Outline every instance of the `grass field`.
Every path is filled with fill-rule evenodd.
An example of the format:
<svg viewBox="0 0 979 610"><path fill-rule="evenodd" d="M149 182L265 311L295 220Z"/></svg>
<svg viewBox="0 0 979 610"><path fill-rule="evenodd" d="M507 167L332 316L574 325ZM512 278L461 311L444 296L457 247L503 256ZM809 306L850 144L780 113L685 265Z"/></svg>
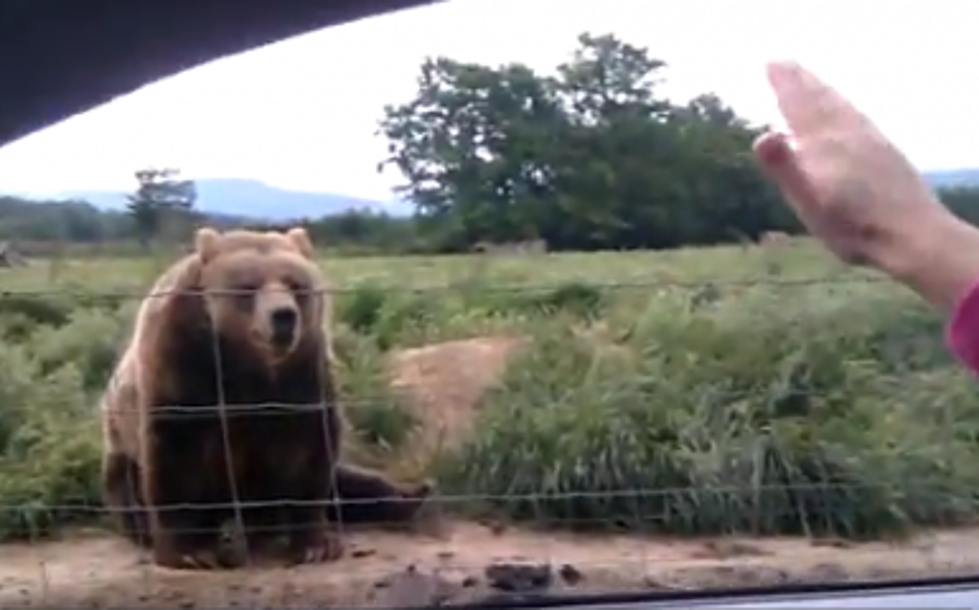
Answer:
<svg viewBox="0 0 979 610"><path fill-rule="evenodd" d="M556 526L608 525L676 534L746 533L883 537L919 526L970 522L976 517L979 476L979 402L971 379L955 366L941 343L941 320L907 291L871 273L846 269L803 240L771 247L693 249L664 253L561 254L548 256L324 259L323 265L337 289L334 329L342 391L351 428L350 457L406 477L433 476L460 513L483 512ZM98 512L99 439L95 403L121 345L138 298L165 261L131 260L46 262L1 272L0 326L5 345L0 358L0 539L42 536L63 525L93 518ZM412 349L475 337L499 341L492 350L465 342L441 352ZM431 375L412 374L411 364L424 361Z"/></svg>

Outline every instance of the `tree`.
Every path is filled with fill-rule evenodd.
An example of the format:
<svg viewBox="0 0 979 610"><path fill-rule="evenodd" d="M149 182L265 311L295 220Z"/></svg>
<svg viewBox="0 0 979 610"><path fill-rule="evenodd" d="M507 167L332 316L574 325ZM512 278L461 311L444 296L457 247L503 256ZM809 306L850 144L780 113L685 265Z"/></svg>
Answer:
<svg viewBox="0 0 979 610"><path fill-rule="evenodd" d="M420 71L418 96L407 104L387 108L382 130L389 140L391 156L384 162L396 165L408 181L399 191L407 193L416 204L419 219L450 247L461 248L480 239L501 239L516 236L534 238L536 201L549 197L548 134L563 128L564 118L550 83L525 66L515 64L495 69L441 58L426 60Z"/></svg>
<svg viewBox="0 0 979 610"><path fill-rule="evenodd" d="M671 247L689 243L713 243L775 230L790 231L799 229L754 163L749 144L759 132L714 95L704 95L679 106L658 93L665 63L650 56L648 51L609 35L597 36L580 34L578 44L569 61L556 67L553 75L542 75L519 63L490 67L443 58L428 59L422 64L413 100L385 108L379 131L389 140L389 156L380 165L395 165L406 179L398 189L416 203L416 214L430 237L444 250L462 250L477 241L509 241L542 238L554 249L574 249Z"/></svg>
<svg viewBox="0 0 979 610"><path fill-rule="evenodd" d="M134 172L139 185L134 194L128 196L127 208L132 221L137 237L144 248L148 248L151 241L159 237L166 227L177 230L192 221L194 207L197 198L196 187L193 181L179 180L179 170L168 168L147 168Z"/></svg>
<svg viewBox="0 0 979 610"><path fill-rule="evenodd" d="M940 200L952 210L959 217L974 225L979 225L979 185L956 185L939 188L937 193Z"/></svg>

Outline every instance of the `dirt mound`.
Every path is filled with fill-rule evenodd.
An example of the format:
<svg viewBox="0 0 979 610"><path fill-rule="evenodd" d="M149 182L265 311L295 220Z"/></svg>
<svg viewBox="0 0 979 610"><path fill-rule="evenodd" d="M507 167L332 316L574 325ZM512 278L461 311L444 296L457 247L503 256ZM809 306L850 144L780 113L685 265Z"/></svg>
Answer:
<svg viewBox="0 0 979 610"><path fill-rule="evenodd" d="M397 351L391 357L389 363L392 387L408 396L423 424L419 446L424 454L451 447L467 437L478 414L484 395L502 378L507 366L528 341L525 337L497 336L457 340ZM621 345L605 323L596 323L573 328L575 335L592 344L602 357L615 359L624 366L632 366L637 355Z"/></svg>
<svg viewBox="0 0 979 610"><path fill-rule="evenodd" d="M423 425L419 444L422 451L432 452L451 447L467 436L477 415L482 397L502 377L508 362L517 348L524 343L523 339L512 337L481 337L440 343L396 352L389 360L393 387L409 396Z"/></svg>

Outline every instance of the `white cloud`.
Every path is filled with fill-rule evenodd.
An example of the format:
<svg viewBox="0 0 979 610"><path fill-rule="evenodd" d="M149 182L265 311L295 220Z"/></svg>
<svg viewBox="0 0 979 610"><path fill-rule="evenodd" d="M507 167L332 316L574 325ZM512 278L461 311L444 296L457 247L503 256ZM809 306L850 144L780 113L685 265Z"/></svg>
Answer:
<svg viewBox="0 0 979 610"><path fill-rule="evenodd" d="M212 63L161 82L0 149L0 190L38 192L96 188L130 189L133 169L149 163L179 166L190 176L256 177L278 185L385 198L397 175L378 176L374 168L384 152L384 141L373 134L384 104L409 99L422 57L435 54L488 63L520 60L545 71L569 55L579 32L610 33L646 47L670 64L668 91L678 99L712 89L745 115L760 121L773 121L777 114L764 78L764 61L782 57L797 58L829 80L878 121L921 167L931 168L979 165L975 134L979 134L979 89L967 85L979 75L979 58L971 52L973 26L979 19L979 4L971 0L943 0L928 7L920 0L902 2L819 0L452 0L446 3L331 28Z"/></svg>

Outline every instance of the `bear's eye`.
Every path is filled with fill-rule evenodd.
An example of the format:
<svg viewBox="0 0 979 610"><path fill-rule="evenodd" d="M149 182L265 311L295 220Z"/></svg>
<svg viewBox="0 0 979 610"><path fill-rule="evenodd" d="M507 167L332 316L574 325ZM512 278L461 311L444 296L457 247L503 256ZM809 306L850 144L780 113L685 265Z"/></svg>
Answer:
<svg viewBox="0 0 979 610"><path fill-rule="evenodd" d="M252 296L257 293L260 288L257 284L251 283L245 283L234 286L233 290L236 295L243 296Z"/></svg>
<svg viewBox="0 0 979 610"><path fill-rule="evenodd" d="M309 284L301 280L295 279L291 279L286 282L288 287L292 292L297 293L298 296L308 296L310 289Z"/></svg>
<svg viewBox="0 0 979 610"><path fill-rule="evenodd" d="M259 285L252 283L241 283L233 286L231 290L231 293L234 299L243 305L250 304L260 289Z"/></svg>

